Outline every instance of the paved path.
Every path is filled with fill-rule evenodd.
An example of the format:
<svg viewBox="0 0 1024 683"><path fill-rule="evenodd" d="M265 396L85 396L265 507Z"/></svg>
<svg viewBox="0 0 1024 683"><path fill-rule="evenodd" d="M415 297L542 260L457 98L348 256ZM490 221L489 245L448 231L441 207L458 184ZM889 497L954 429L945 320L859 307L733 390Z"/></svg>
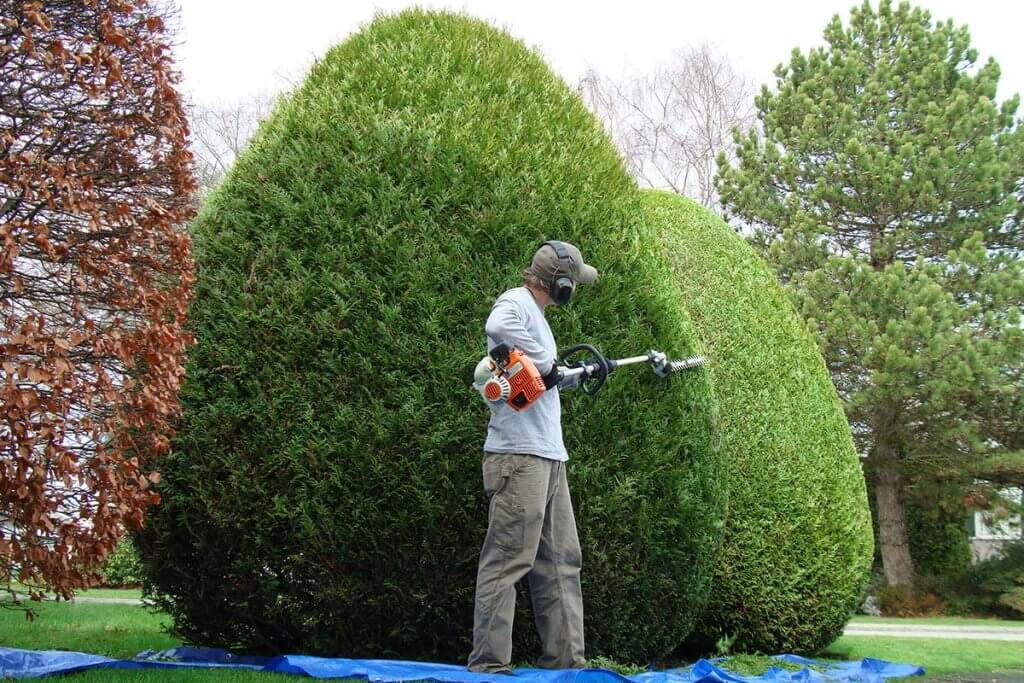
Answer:
<svg viewBox="0 0 1024 683"><path fill-rule="evenodd" d="M1024 628L1018 627L941 625L880 624L849 623L844 630L844 636L877 636L931 638L969 640L989 640L1024 641Z"/></svg>
<svg viewBox="0 0 1024 683"><path fill-rule="evenodd" d="M142 601L137 599L129 598L94 597L85 596L75 596L72 602L78 603L101 604L122 604L141 605Z"/></svg>

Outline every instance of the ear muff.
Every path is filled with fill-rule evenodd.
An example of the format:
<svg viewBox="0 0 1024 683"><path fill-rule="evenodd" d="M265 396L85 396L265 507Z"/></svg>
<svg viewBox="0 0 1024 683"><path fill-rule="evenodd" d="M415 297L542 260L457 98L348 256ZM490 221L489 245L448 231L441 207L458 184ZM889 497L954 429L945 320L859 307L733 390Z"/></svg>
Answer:
<svg viewBox="0 0 1024 683"><path fill-rule="evenodd" d="M549 287L549 293L553 301L558 305L566 305L569 301L574 289L572 279L567 275L555 277ZM560 241L551 240L543 243L543 245L551 246L555 251L560 263L559 272L563 270L563 263L565 272L571 272L571 259L568 252Z"/></svg>

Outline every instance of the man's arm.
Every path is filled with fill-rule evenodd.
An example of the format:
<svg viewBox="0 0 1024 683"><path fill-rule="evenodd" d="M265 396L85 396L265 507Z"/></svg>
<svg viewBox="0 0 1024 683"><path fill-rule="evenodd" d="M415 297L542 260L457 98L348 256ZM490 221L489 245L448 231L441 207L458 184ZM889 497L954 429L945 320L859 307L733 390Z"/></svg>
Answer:
<svg viewBox="0 0 1024 683"><path fill-rule="evenodd" d="M497 343L504 343L511 347L518 348L528 356L542 375L547 375L554 368L555 360L530 334L526 328L523 312L514 301L506 299L496 302L489 315L485 325L485 330L488 337Z"/></svg>

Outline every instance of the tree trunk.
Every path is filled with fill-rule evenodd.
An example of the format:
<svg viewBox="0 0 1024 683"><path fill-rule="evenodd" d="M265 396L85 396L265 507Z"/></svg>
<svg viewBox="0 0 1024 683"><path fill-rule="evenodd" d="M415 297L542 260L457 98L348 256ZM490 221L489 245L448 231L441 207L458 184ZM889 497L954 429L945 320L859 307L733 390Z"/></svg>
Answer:
<svg viewBox="0 0 1024 683"><path fill-rule="evenodd" d="M879 530L879 539L884 571L888 585L913 585L914 571L909 547L902 496L903 483L901 475L895 468L895 448L883 438L876 443L876 473L875 490Z"/></svg>

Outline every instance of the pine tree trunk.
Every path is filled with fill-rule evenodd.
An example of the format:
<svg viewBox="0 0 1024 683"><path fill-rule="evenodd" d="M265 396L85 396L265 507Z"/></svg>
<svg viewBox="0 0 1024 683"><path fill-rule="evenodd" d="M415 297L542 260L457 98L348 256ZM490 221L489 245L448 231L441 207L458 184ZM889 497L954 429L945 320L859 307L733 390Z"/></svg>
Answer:
<svg viewBox="0 0 1024 683"><path fill-rule="evenodd" d="M879 539L884 571L888 585L913 585L914 571L909 547L902 496L903 481L900 473L894 468L896 456L894 446L883 439L876 444L876 473L875 490L879 530Z"/></svg>

